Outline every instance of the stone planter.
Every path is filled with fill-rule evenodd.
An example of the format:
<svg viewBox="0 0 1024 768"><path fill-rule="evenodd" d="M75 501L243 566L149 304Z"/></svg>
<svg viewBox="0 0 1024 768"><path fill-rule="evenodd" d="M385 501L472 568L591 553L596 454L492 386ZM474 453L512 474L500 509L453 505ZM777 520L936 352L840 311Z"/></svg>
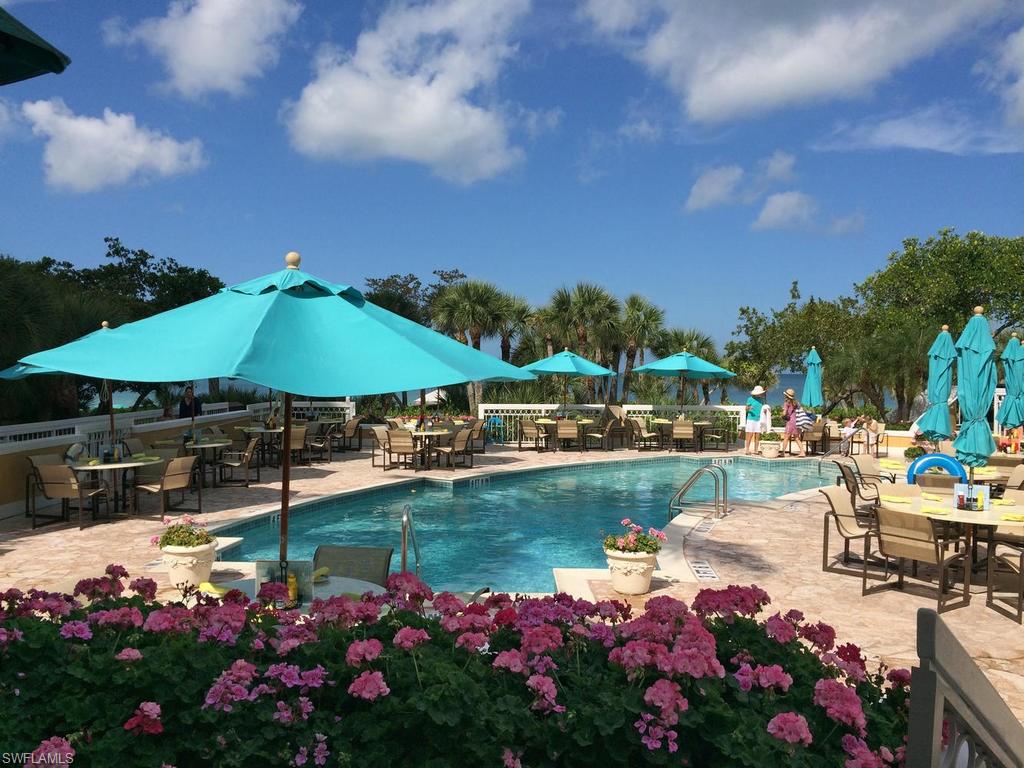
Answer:
<svg viewBox="0 0 1024 768"><path fill-rule="evenodd" d="M208 544L194 547L168 546L162 547L163 561L171 584L176 587L184 585L193 586L209 581L215 556L217 543L214 541Z"/></svg>
<svg viewBox="0 0 1024 768"><path fill-rule="evenodd" d="M642 553L630 553L613 550L605 549L613 589L620 594L633 595L645 594L650 591L650 585L656 562L656 554Z"/></svg>
<svg viewBox="0 0 1024 768"><path fill-rule="evenodd" d="M780 454L780 444L777 442L762 442L760 446L761 450L761 455L765 458L770 458L768 459L777 458Z"/></svg>

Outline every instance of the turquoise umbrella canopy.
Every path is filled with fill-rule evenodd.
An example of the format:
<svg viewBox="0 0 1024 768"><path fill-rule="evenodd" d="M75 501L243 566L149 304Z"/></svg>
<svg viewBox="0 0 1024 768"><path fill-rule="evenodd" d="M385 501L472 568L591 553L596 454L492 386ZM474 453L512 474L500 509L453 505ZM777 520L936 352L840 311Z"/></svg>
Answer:
<svg viewBox="0 0 1024 768"><path fill-rule="evenodd" d="M581 376L606 376L613 375L613 371L565 349L564 351L523 366L522 369L537 375L563 375L572 377Z"/></svg>
<svg viewBox="0 0 1024 768"><path fill-rule="evenodd" d="M27 356L1 374L1 378L19 378L31 372L60 372L105 379L150 382L180 381L221 377L237 378L280 391L319 397L369 394L434 388L470 381L532 380L534 375L366 301L359 291L349 286L330 283L298 269L296 256L293 267L227 288L210 297L116 328L103 329L59 347Z"/></svg>
<svg viewBox="0 0 1024 768"><path fill-rule="evenodd" d="M804 359L807 371L801 397L801 402L803 406L812 408L821 407L824 403L822 391L822 359L813 346Z"/></svg>
<svg viewBox="0 0 1024 768"><path fill-rule="evenodd" d="M733 378L736 374L687 352L683 351L632 369L634 373L643 373L664 376L682 376L688 379L697 380Z"/></svg>
<svg viewBox="0 0 1024 768"><path fill-rule="evenodd" d="M5 85L38 76L47 73L61 73L70 63L70 59L63 53L20 22L4 9L0 8L0 85Z"/></svg>
<svg viewBox="0 0 1024 768"><path fill-rule="evenodd" d="M995 445L987 418L988 410L992 406L996 385L995 346L987 320L982 316L982 307L976 307L973 315L956 343L957 359L958 398L962 415L961 427L953 446L961 463L971 468L984 466L995 449Z"/></svg>
<svg viewBox="0 0 1024 768"><path fill-rule="evenodd" d="M929 440L947 440L952 434L948 402L952 388L953 368L957 353L947 326L943 326L928 352L929 362L927 391L928 407L918 420L918 427Z"/></svg>
<svg viewBox="0 0 1024 768"><path fill-rule="evenodd" d="M1024 348L1015 332L1006 347L1001 357L1003 368L1006 394L998 412L999 423L1006 429L1013 429L1024 424Z"/></svg>

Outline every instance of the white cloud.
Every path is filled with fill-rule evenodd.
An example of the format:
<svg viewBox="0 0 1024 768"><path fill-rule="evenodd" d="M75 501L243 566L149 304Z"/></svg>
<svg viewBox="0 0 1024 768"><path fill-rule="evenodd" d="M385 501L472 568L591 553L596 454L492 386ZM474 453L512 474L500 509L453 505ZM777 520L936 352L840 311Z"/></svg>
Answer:
<svg viewBox="0 0 1024 768"><path fill-rule="evenodd" d="M662 134L662 125L653 110L644 108L638 100L631 100L627 107L625 121L617 128L617 134L627 141L652 143L658 141Z"/></svg>
<svg viewBox="0 0 1024 768"><path fill-rule="evenodd" d="M466 184L500 175L521 160L524 151L511 143L508 133L511 121L505 110L486 97L516 49L509 40L514 27L529 8L529 0L437 0L419 5L394 4L380 16L375 28L362 31L353 50L344 54L326 53L320 58L315 79L304 88L297 102L286 107L284 114L294 148L311 157L355 162L389 158L423 164L443 179Z"/></svg>
<svg viewBox="0 0 1024 768"><path fill-rule="evenodd" d="M1024 126L1024 27L1008 37L1001 47L998 59L992 70L994 78L1002 90L1006 121L1015 126Z"/></svg>
<svg viewBox="0 0 1024 768"><path fill-rule="evenodd" d="M744 175L743 169L737 165L727 165L712 168L702 173L697 179L692 187L684 208L688 212L700 210L731 202L735 199L737 188Z"/></svg>
<svg viewBox="0 0 1024 768"><path fill-rule="evenodd" d="M904 115L868 118L858 122L838 126L831 136L815 144L818 150L882 150L897 149L931 151L957 155L1014 153L1024 151L1024 138L1019 130L1008 130L997 124L982 123L948 103L931 104Z"/></svg>
<svg viewBox="0 0 1024 768"><path fill-rule="evenodd" d="M688 116L698 122L719 122L765 112L783 107L833 99L859 97L901 68L937 50L946 41L993 18L1007 6L1006 0L900 0L823 0L819 2L761 3L737 0L584 0L583 12L594 26L652 74L662 78L680 98Z"/></svg>
<svg viewBox="0 0 1024 768"><path fill-rule="evenodd" d="M817 205L811 196L797 190L772 194L767 197L757 218L751 226L756 230L779 229L802 229L811 227L817 210Z"/></svg>
<svg viewBox="0 0 1024 768"><path fill-rule="evenodd" d="M790 182L794 177L795 155L777 149L772 155L760 161L761 176L767 182Z"/></svg>
<svg viewBox="0 0 1024 768"><path fill-rule="evenodd" d="M10 102L0 97L0 139L1 139L13 133L15 129L17 117L15 108Z"/></svg>
<svg viewBox="0 0 1024 768"><path fill-rule="evenodd" d="M169 76L167 87L187 98L196 98L208 93L225 92L236 96L244 93L248 82L261 76L277 64L282 36L299 17L302 7L296 0L172 0L166 16L145 19L130 29L119 19L108 19L103 26L105 41L111 45L143 44L154 56L162 59Z"/></svg>
<svg viewBox="0 0 1024 768"><path fill-rule="evenodd" d="M866 223L866 218L863 213L855 212L846 216L833 217L829 224L827 231L831 234L838 235L854 234L863 230Z"/></svg>
<svg viewBox="0 0 1024 768"><path fill-rule="evenodd" d="M101 118L75 115L60 98L23 103L22 113L32 126L33 134L47 138L43 158L47 184L76 192L87 192L110 186L191 172L205 165L201 141L195 139L181 142L156 131L137 125L133 114L121 114L105 109Z"/></svg>

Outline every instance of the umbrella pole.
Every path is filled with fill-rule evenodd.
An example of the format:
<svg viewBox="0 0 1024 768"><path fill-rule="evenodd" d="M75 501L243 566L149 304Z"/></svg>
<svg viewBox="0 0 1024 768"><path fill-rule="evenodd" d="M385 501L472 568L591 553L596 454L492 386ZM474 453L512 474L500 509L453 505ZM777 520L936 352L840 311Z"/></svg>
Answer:
<svg viewBox="0 0 1024 768"><path fill-rule="evenodd" d="M109 422L111 450L112 457L115 448L115 444L117 440L115 419L112 395L112 390L109 379L104 379L102 384L103 390L107 395L109 403Z"/></svg>
<svg viewBox="0 0 1024 768"><path fill-rule="evenodd" d="M569 378L567 374L563 378L563 416L567 416L567 404L568 394Z"/></svg>
<svg viewBox="0 0 1024 768"><path fill-rule="evenodd" d="M282 454L281 459L282 479L279 546L279 559L283 565L288 561L288 518L290 483L290 466L292 415L292 396L289 392L284 394L284 419L282 437Z"/></svg>
<svg viewBox="0 0 1024 768"><path fill-rule="evenodd" d="M420 389L420 416L419 425L420 429L425 429L426 420L425 417L425 401L426 389Z"/></svg>

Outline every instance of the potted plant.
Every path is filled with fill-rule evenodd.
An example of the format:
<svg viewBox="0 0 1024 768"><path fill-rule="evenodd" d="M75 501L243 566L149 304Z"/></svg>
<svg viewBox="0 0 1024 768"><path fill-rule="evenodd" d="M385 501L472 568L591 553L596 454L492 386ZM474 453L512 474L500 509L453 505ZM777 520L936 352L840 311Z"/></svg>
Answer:
<svg viewBox="0 0 1024 768"><path fill-rule="evenodd" d="M761 455L765 458L777 458L780 454L780 445L781 437L777 432L769 431L761 435L760 441L761 449Z"/></svg>
<svg viewBox="0 0 1024 768"><path fill-rule="evenodd" d="M667 536L661 531L651 528L645 533L643 527L626 518L620 522L625 530L622 534L609 534L604 540L604 548L611 577L612 588L621 594L633 595L644 594L649 591L651 579L656 565L656 556Z"/></svg>
<svg viewBox="0 0 1024 768"><path fill-rule="evenodd" d="M165 528L161 535L153 537L153 543L159 547L163 555L163 562L172 585L177 587L196 586L210 579L217 543L216 538L205 529L205 524L198 522L191 516L186 515L176 520L167 517L163 520Z"/></svg>

